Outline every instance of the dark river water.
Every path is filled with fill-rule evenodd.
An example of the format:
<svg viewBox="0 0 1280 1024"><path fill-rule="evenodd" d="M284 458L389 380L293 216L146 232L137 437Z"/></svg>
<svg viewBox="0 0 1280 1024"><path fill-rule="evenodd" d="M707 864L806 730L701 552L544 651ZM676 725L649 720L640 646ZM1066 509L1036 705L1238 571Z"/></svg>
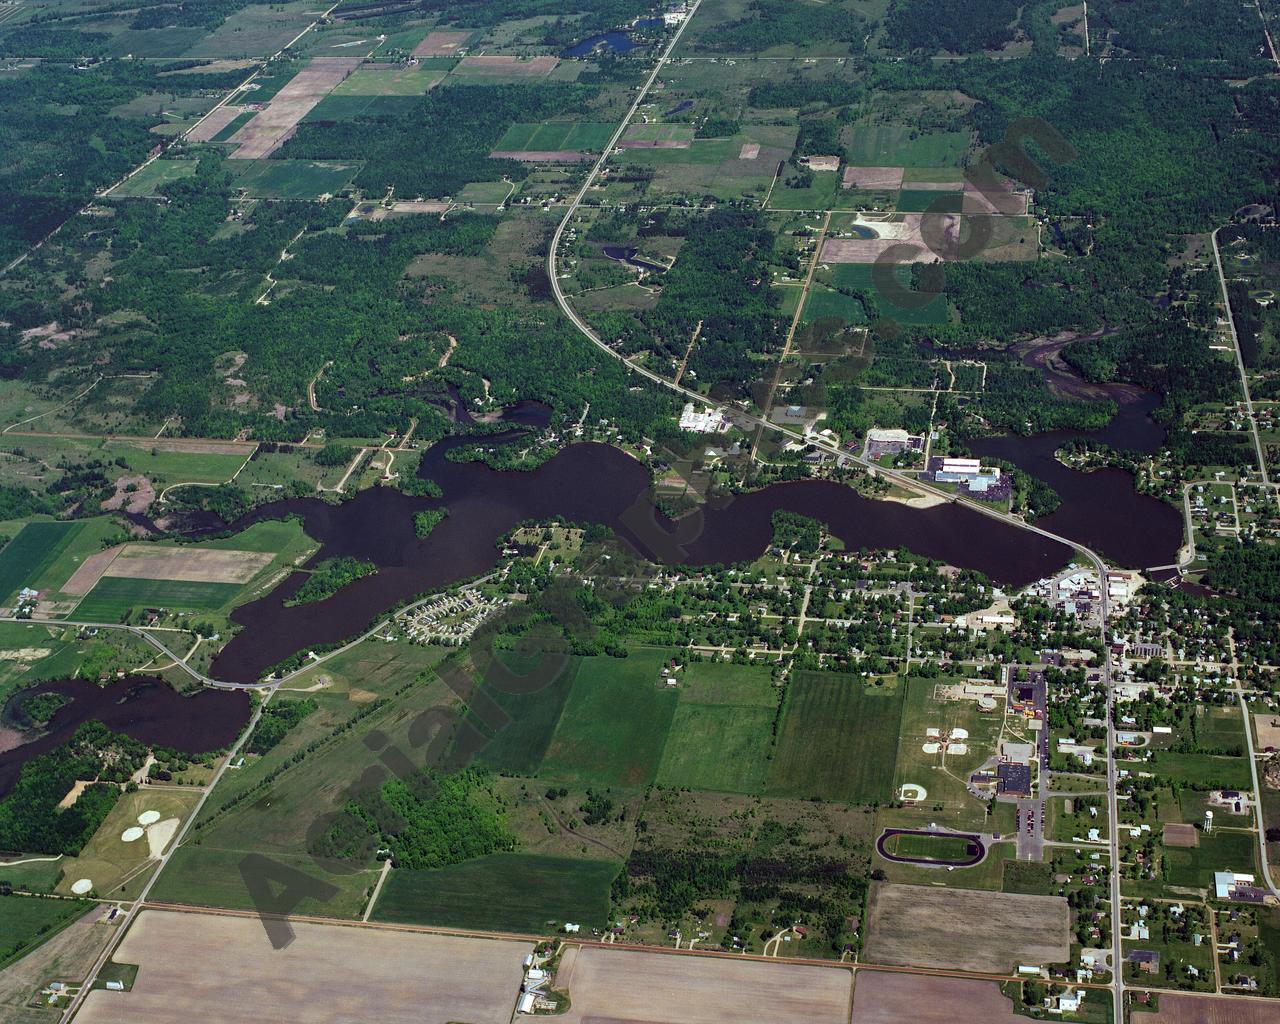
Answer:
<svg viewBox="0 0 1280 1024"><path fill-rule="evenodd" d="M1137 492L1132 474L1122 469L1104 469L1084 473L1064 466L1053 456L1056 450L1072 439L1085 438L1102 442L1114 449L1150 454L1158 450L1165 440L1165 431L1150 415L1161 402L1158 395L1126 384L1095 384L1080 380L1057 356L1067 341L1062 338L1038 340L1019 347L1025 363L1040 369L1052 390L1083 400L1112 399L1119 410L1106 426L1096 431L1055 431L1028 436L1004 435L973 440L968 444L975 456L1003 459L1053 487L1062 500L1058 509L1036 521L1040 527L1086 545L1117 564L1135 569L1174 563L1183 540L1183 517L1177 509L1162 500Z"/></svg>
<svg viewBox="0 0 1280 1024"><path fill-rule="evenodd" d="M45 692L55 692L70 698L52 717L43 735L0 753L0 797L9 792L15 783L23 763L67 742L82 723L93 719L144 743L167 746L194 755L230 746L250 716L250 701L247 693L222 690L204 690L184 697L161 679L137 675L102 686L84 679L69 679L38 684L15 693L6 704L2 721L8 727L25 725L18 707L24 699Z"/></svg>
<svg viewBox="0 0 1280 1024"><path fill-rule="evenodd" d="M234 526L238 528L260 519L296 515L322 547L314 559L354 556L378 564L378 573L356 581L326 601L286 608L283 602L301 586L306 574L295 573L267 597L238 609L233 617L243 628L214 660L213 677L248 682L298 651L352 638L384 611L424 591L486 572L499 562L498 540L523 521L563 517L571 522L606 524L646 558L668 564L709 565L747 561L763 553L772 538L771 513L783 509L822 519L850 549L909 546L912 551L962 567L979 569L1001 584L1022 585L1066 563L1069 548L952 504L923 509L863 498L846 486L822 481L790 482L737 497L673 523L652 508L647 467L612 446L592 442L570 446L533 472L496 471L478 463L450 462L444 453L469 439L453 438L435 445L423 458L421 472L442 487L441 501L410 497L393 488L372 488L337 506L315 499L287 500L262 507ZM413 512L445 505L450 513L424 541L414 536Z"/></svg>

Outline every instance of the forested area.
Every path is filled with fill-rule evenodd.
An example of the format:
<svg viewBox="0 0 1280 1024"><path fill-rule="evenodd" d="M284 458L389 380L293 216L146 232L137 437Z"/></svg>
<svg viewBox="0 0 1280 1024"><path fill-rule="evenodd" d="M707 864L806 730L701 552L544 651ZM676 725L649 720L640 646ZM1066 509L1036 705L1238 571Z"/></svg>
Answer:
<svg viewBox="0 0 1280 1024"><path fill-rule="evenodd" d="M109 729L97 721L83 723L68 743L26 762L13 789L0 803L0 850L54 855L79 853L119 798L121 788L113 783L124 781L144 763L147 746ZM100 779L84 789L71 807L57 808L77 780Z"/></svg>
<svg viewBox="0 0 1280 1024"><path fill-rule="evenodd" d="M524 180L529 168L517 160L489 158L490 153L510 124L586 112L597 89L577 84L540 82L535 84L456 85L428 93L411 111L401 115L375 115L339 122L305 122L279 152L281 158L333 159L362 159L366 162L354 181L367 194L380 197L391 187L398 198L455 196L465 184L478 181Z"/></svg>
<svg viewBox="0 0 1280 1024"><path fill-rule="evenodd" d="M286 606L306 604L324 600L351 583L377 572L377 567L374 563L349 557L325 560L317 565L300 588L285 602Z"/></svg>
<svg viewBox="0 0 1280 1024"><path fill-rule="evenodd" d="M314 698L308 697L301 700L279 700L267 705L245 745L246 753L263 755L276 746L292 728L317 709L318 703Z"/></svg>
<svg viewBox="0 0 1280 1024"><path fill-rule="evenodd" d="M999 49L1014 38L1013 24L1018 18L1020 4L1015 0L984 0L977 4L964 0L892 0L885 22L885 42L895 50L933 54L943 51L960 54Z"/></svg>
<svg viewBox="0 0 1280 1024"><path fill-rule="evenodd" d="M115 180L143 160L158 140L149 130L153 121L123 116L115 110L140 94L152 92L192 95L222 93L245 78L246 71L195 74L167 73L195 67L197 62L151 63L108 61L90 70L77 70L65 64L40 63L22 73L6 77L0 92L0 150L5 154L0 173L0 263L6 262L40 239L92 198L94 190ZM61 35L62 29L41 30Z"/></svg>
<svg viewBox="0 0 1280 1024"><path fill-rule="evenodd" d="M756 53L780 46L807 44L817 40L847 44L852 52L862 52L867 29L866 22L856 13L836 3L820 5L798 4L784 0L751 0L743 17L730 21L699 41L699 48L729 53Z"/></svg>

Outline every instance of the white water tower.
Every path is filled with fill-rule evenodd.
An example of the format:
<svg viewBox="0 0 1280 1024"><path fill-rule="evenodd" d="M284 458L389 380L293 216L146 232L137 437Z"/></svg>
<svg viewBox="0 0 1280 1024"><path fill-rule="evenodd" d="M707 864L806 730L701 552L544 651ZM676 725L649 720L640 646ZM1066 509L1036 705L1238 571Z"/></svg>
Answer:
<svg viewBox="0 0 1280 1024"><path fill-rule="evenodd" d="M1212 810L1206 810L1205 815L1203 830L1205 834L1209 834L1212 832L1214 815Z"/></svg>

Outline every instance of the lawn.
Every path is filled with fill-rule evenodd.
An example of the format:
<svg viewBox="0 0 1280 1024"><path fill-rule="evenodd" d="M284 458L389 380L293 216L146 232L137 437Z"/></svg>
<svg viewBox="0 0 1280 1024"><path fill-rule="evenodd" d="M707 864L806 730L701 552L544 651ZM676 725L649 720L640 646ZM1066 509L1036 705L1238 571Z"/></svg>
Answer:
<svg viewBox="0 0 1280 1024"><path fill-rule="evenodd" d="M275 160L256 160L236 163L232 166L243 166L236 180L236 185L255 197L290 199L316 199L323 195L338 193L346 187L360 167L358 162L348 161Z"/></svg>
<svg viewBox="0 0 1280 1024"><path fill-rule="evenodd" d="M862 803L888 800L892 794L895 754L903 707L903 687L868 687L862 678L846 674L799 671L790 681L767 788L771 795Z"/></svg>
<svg viewBox="0 0 1280 1024"><path fill-rule="evenodd" d="M495 854L436 871L392 870L372 915L374 920L490 930L546 933L563 921L602 928L608 920L610 886L620 867L616 862L521 854Z"/></svg>
<svg viewBox="0 0 1280 1024"><path fill-rule="evenodd" d="M81 522L41 522L28 523L0 552L0 601L7 601L20 589L36 581L37 577L51 566L84 528Z"/></svg>
<svg viewBox="0 0 1280 1024"><path fill-rule="evenodd" d="M76 608L75 614L78 619L107 622L118 622L133 609L144 608L186 609L204 611L215 610L231 604L242 589L242 584L103 577Z"/></svg>
<svg viewBox="0 0 1280 1024"><path fill-rule="evenodd" d="M569 697L539 772L546 778L594 786L643 787L654 781L675 710L678 695L660 683L660 669L665 659L663 653L633 651L628 658L593 657L581 659Z"/></svg>
<svg viewBox="0 0 1280 1024"><path fill-rule="evenodd" d="M1165 881L1168 885L1198 888L1213 888L1213 874L1218 871L1232 871L1248 874L1254 873L1257 842L1253 833L1225 831L1220 829L1209 835L1200 835L1198 847L1188 848L1165 847L1166 874Z"/></svg>
<svg viewBox="0 0 1280 1024"><path fill-rule="evenodd" d="M91 907L90 902L79 900L65 900L40 897L10 896L0 898L0 968L25 955Z"/></svg>
<svg viewBox="0 0 1280 1024"><path fill-rule="evenodd" d="M138 824L139 815L146 811L157 811L160 815L159 823L175 819L180 822L189 814L200 794L194 789L187 791L171 788L144 788L121 797L78 856L62 859L63 877L56 890L63 895L71 893L71 886L79 879L88 878L99 895L106 897L133 897L150 874L143 870L151 856L147 836L128 842L122 840L125 830Z"/></svg>
<svg viewBox="0 0 1280 1024"><path fill-rule="evenodd" d="M168 159L158 159L153 161L137 173L122 183L109 194L114 198L149 197L157 195L159 187L168 183L193 176L197 165L196 160Z"/></svg>
<svg viewBox="0 0 1280 1024"><path fill-rule="evenodd" d="M1150 770L1160 778L1173 782L1180 782L1199 789L1223 788L1241 790L1251 789L1252 781L1248 762L1242 757L1230 757L1196 753L1157 752L1152 755Z"/></svg>

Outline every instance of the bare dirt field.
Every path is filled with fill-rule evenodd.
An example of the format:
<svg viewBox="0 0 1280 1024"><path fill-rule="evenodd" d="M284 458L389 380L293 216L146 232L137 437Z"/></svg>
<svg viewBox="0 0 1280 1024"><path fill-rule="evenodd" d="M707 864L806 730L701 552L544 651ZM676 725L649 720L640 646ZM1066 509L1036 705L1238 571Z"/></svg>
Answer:
<svg viewBox="0 0 1280 1024"><path fill-rule="evenodd" d="M1024 216L1027 211L1028 195L1014 192L1012 183L982 183L966 180L962 205L962 212L970 214L997 214L1007 216Z"/></svg>
<svg viewBox="0 0 1280 1024"><path fill-rule="evenodd" d="M475 1024L508 1024L519 992L523 960L532 944L299 922L292 923L297 938L283 949L274 950L261 923L255 918L145 910L113 956L116 962L141 965L131 992L95 991L89 995L77 1019L85 1024L149 1024L185 1020L232 1024L249 1020L270 1024L376 1021L380 1024L446 1024L457 1020Z"/></svg>
<svg viewBox="0 0 1280 1024"><path fill-rule="evenodd" d="M847 189L880 190L890 190L895 191L901 189L905 170L901 167L846 166L842 180L842 187Z"/></svg>
<svg viewBox="0 0 1280 1024"><path fill-rule="evenodd" d="M410 200L394 202L392 206L392 212L400 214L437 214L447 212L451 205L447 202Z"/></svg>
<svg viewBox="0 0 1280 1024"><path fill-rule="evenodd" d="M1280 1018L1280 1005L1274 1001L1247 997L1237 998L1166 993L1160 993L1158 1012L1134 1015L1143 1024L1275 1024Z"/></svg>
<svg viewBox="0 0 1280 1024"><path fill-rule="evenodd" d="M82 561L68 581L61 588L64 594L83 597L89 593L122 549L124 545L118 545L89 556Z"/></svg>
<svg viewBox="0 0 1280 1024"><path fill-rule="evenodd" d="M996 982L861 970L857 974L854 991L853 1020L858 1024L899 1024L908 1020L915 1024L1025 1024L1027 1018L1015 1014L1012 1001L1001 993Z"/></svg>
<svg viewBox="0 0 1280 1024"><path fill-rule="evenodd" d="M230 141L239 145L232 155L232 159L258 159L267 157L286 141L296 129L297 125L310 110L363 62L361 57L316 57L273 97L262 111L231 137Z"/></svg>
<svg viewBox="0 0 1280 1024"><path fill-rule="evenodd" d="M499 55L475 55L464 57L458 66L459 74L542 77L551 73L559 64L559 58L549 55L544 55L527 58Z"/></svg>
<svg viewBox="0 0 1280 1024"><path fill-rule="evenodd" d="M936 887L875 883L870 896L867 926L866 961L876 963L1007 973L1020 964L1064 963L1069 957L1069 912L1066 900L1058 897L984 892Z"/></svg>
<svg viewBox="0 0 1280 1024"><path fill-rule="evenodd" d="M191 130L187 137L190 142L206 142L210 140L238 117L242 112L243 108L235 105L226 104L213 111Z"/></svg>
<svg viewBox="0 0 1280 1024"><path fill-rule="evenodd" d="M1198 846L1198 831L1194 826L1187 824L1164 824L1163 829L1163 841L1166 846L1189 848Z"/></svg>
<svg viewBox="0 0 1280 1024"><path fill-rule="evenodd" d="M110 908L99 906L24 957L0 972L0 1020L8 1024L34 1024L38 1022L54 1023L60 1016L45 1009L29 1008L27 1004L43 985L51 981L81 982L85 979L97 956L114 932L117 925L108 923L103 919Z"/></svg>
<svg viewBox="0 0 1280 1024"><path fill-rule="evenodd" d="M126 545L104 570L106 576L140 579L169 580L191 582L246 583L273 558L272 553L221 549L161 548L150 545Z"/></svg>
<svg viewBox="0 0 1280 1024"><path fill-rule="evenodd" d="M724 1021L747 1024L845 1024L849 1019L852 976L842 969L728 960L586 946L567 950L554 985L569 992L572 1008L560 1019L567 1024L719 1024Z"/></svg>
<svg viewBox="0 0 1280 1024"><path fill-rule="evenodd" d="M823 245L822 260L829 263L875 263L891 246L902 245L914 248L894 257L894 262L907 263L919 260L929 262L936 258L946 259L948 252L955 248L961 232L961 218L953 214L900 214L897 220L874 225L881 237L873 238L828 238Z"/></svg>
<svg viewBox="0 0 1280 1024"><path fill-rule="evenodd" d="M1254 713L1253 718L1259 749L1265 749L1269 746L1280 750L1280 715L1265 713Z"/></svg>
<svg viewBox="0 0 1280 1024"><path fill-rule="evenodd" d="M108 511L121 510L134 514L145 513L156 498L156 492L149 478L144 475L126 475L118 478L115 482L115 493L100 503L101 508Z"/></svg>
<svg viewBox="0 0 1280 1024"><path fill-rule="evenodd" d="M753 160L759 157L761 146L757 143L744 143L741 147L738 160Z"/></svg>
<svg viewBox="0 0 1280 1024"><path fill-rule="evenodd" d="M508 158L530 163L548 163L579 162L592 159L591 154L585 152L564 150L556 151L542 151L516 150L514 151L495 151L490 154L491 158L498 159Z"/></svg>
<svg viewBox="0 0 1280 1024"><path fill-rule="evenodd" d="M414 49L411 54L416 57L441 56L452 56L473 34L469 31L442 31L431 31Z"/></svg>

